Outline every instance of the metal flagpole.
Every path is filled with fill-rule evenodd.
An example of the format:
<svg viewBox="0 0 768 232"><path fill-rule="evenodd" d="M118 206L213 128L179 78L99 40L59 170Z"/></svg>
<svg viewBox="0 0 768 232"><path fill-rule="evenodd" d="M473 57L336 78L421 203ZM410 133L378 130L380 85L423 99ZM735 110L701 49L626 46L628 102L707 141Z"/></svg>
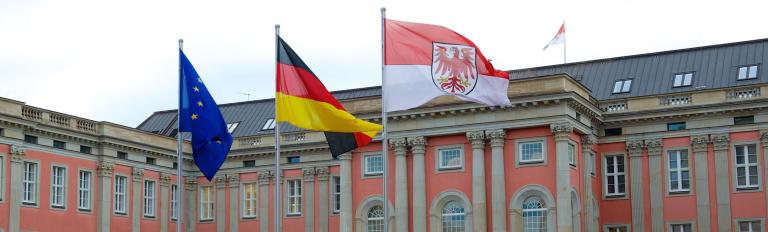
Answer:
<svg viewBox="0 0 768 232"><path fill-rule="evenodd" d="M382 143L383 169L383 206L382 204L384 215L383 231L389 232L389 225L388 220L389 216L388 201L388 155L387 120L387 103L384 90L386 81L385 74L385 34L386 12L386 7L381 7L381 40L382 58L381 62L382 94L381 100L382 108L382 124L383 128L382 133Z"/></svg>
<svg viewBox="0 0 768 232"><path fill-rule="evenodd" d="M180 130L180 110L181 106L179 105L177 112L177 175L177 189L175 198L177 202L176 210L177 214L176 228L177 232L182 232L182 210L183 200L181 200L181 189L183 189L183 184L182 180L183 174L182 166L183 156L182 146L183 142L182 133ZM181 81L185 81L180 78L183 78L181 63L181 57L179 57L179 73L180 81ZM183 50L183 38L178 40L180 50ZM179 102L182 102L181 96L182 86L180 82L179 91Z"/></svg>
<svg viewBox="0 0 768 232"><path fill-rule="evenodd" d="M567 37L564 37L563 40L563 62L565 65L566 61L566 45ZM564 20L562 26L563 28L564 26ZM563 36L565 36L565 32L564 31Z"/></svg>
<svg viewBox="0 0 768 232"><path fill-rule="evenodd" d="M280 137L279 122L277 121L278 117L277 99L275 98L275 139L275 180L275 197L274 195L275 203L275 215L274 213L275 227L274 225L275 232L279 232L281 231L280 196ZM280 25L276 23L275 27L276 57L275 74L278 75L277 70L278 61L279 55L279 35Z"/></svg>

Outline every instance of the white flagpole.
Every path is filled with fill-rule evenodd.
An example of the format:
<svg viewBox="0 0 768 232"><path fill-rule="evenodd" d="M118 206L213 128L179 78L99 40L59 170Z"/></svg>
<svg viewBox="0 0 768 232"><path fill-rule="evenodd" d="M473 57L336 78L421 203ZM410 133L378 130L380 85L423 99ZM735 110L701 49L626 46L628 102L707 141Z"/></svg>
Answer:
<svg viewBox="0 0 768 232"><path fill-rule="evenodd" d="M565 37L565 31L563 35L564 36L563 41L563 62L564 64L567 63L566 60L566 45L567 37ZM563 20L562 27L564 27L564 22Z"/></svg>
<svg viewBox="0 0 768 232"><path fill-rule="evenodd" d="M183 156L182 146L183 142L183 134L180 129L180 110L181 106L178 107L177 114L177 175L177 189L175 197L177 202L176 210L177 214L176 227L177 232L182 232L182 215L181 211L183 203L181 196L181 189L183 189L183 184L182 180L183 174L182 166ZM181 57L179 57L179 71L180 81L184 81L180 79L183 78L181 62ZM178 40L180 50L183 50L183 38ZM180 82L179 91L179 102L181 102L181 96L182 86Z"/></svg>
<svg viewBox="0 0 768 232"><path fill-rule="evenodd" d="M279 122L277 122L278 116L277 99L275 98L275 139L275 180L275 194L274 198L275 204L274 212L275 210L274 218L275 222L274 231L279 232L281 231L281 221L280 198L281 200L280 190L281 186L280 185L280 139ZM279 36L280 24L275 24L276 59L275 73L277 76L277 67L279 55Z"/></svg>
<svg viewBox="0 0 768 232"><path fill-rule="evenodd" d="M382 124L383 128L382 133L382 143L383 169L383 206L384 215L383 231L388 232L389 228L388 217L389 219L388 198L388 155L387 120L387 103L384 90L386 81L385 74L385 34L386 12L386 7L381 7L381 40L382 58L381 62L382 93L381 97L382 111Z"/></svg>

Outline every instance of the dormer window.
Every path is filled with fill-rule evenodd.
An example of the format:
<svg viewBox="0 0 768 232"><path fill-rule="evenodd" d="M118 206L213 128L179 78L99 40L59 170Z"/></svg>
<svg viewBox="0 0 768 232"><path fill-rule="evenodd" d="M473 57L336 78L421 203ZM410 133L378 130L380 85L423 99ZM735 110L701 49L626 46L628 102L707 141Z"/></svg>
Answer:
<svg viewBox="0 0 768 232"><path fill-rule="evenodd" d="M235 123L231 123L227 124L227 129L230 134L232 134L235 130L239 124L239 122L233 122Z"/></svg>
<svg viewBox="0 0 768 232"><path fill-rule="evenodd" d="M738 68L738 75L737 80L742 80L755 79L757 78L758 70L758 65L749 65L745 66L742 66Z"/></svg>
<svg viewBox="0 0 768 232"><path fill-rule="evenodd" d="M632 81L631 79L628 79L624 80L619 80L615 82L612 94L626 93L629 93L631 88Z"/></svg>
<svg viewBox="0 0 768 232"><path fill-rule="evenodd" d="M276 124L276 122L274 118L269 118L271 119L268 119L264 125L263 124L262 130L271 130L275 128Z"/></svg>
<svg viewBox="0 0 768 232"><path fill-rule="evenodd" d="M693 72L688 72L690 73L685 73L675 74L674 77L673 87L684 87L691 86L692 84Z"/></svg>

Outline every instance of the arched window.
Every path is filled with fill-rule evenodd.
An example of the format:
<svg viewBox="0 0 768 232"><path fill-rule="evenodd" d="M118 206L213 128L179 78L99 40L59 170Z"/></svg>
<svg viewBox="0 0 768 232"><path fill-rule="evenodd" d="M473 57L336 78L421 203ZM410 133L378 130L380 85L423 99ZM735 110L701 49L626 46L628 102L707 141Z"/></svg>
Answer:
<svg viewBox="0 0 768 232"><path fill-rule="evenodd" d="M547 210L543 201L539 197L533 196L526 199L523 203L522 209L523 227L523 232L543 232L547 231L547 220L546 216L547 214Z"/></svg>
<svg viewBox="0 0 768 232"><path fill-rule="evenodd" d="M370 232L384 232L384 214L382 206L378 205L371 207L371 208L368 213L367 222L367 231Z"/></svg>
<svg viewBox="0 0 768 232"><path fill-rule="evenodd" d="M456 201L450 201L445 204L442 210L442 218L443 232L465 232L465 211L463 205Z"/></svg>
<svg viewBox="0 0 768 232"><path fill-rule="evenodd" d="M571 201L572 223L573 227L572 231L575 232L580 232L581 230L581 226L580 209L578 199L578 197L575 192L571 192Z"/></svg>

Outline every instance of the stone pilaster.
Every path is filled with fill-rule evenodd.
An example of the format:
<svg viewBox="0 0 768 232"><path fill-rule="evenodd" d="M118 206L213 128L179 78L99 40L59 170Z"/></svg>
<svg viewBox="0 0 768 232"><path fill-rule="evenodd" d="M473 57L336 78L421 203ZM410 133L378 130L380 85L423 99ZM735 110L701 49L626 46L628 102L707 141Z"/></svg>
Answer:
<svg viewBox="0 0 768 232"><path fill-rule="evenodd" d="M506 231L506 224L507 213L506 215L507 204L505 200L506 196L505 178L504 147L506 136L504 129L486 130L486 134L490 141L492 154L491 169L491 192L492 224L492 231L497 232L502 232Z"/></svg>
<svg viewBox="0 0 768 232"><path fill-rule="evenodd" d="M551 131L554 135L556 146L556 157L555 161L556 165L556 181L557 191L556 196L557 231L564 232L572 232L573 228L571 198L570 167L568 163L568 148L571 134L573 129L571 123L559 123L555 124L550 124Z"/></svg>
<svg viewBox="0 0 768 232"><path fill-rule="evenodd" d="M97 207L97 232L106 232L110 231L111 214L112 184L114 165L111 163L103 160L99 160L96 167L97 179L96 202L95 206Z"/></svg>
<svg viewBox="0 0 768 232"><path fill-rule="evenodd" d="M239 231L238 229L240 213L239 208L240 199L239 195L240 189L240 181L239 174L235 173L227 176L227 182L229 193L229 205L228 209L229 213L229 231Z"/></svg>
<svg viewBox="0 0 768 232"><path fill-rule="evenodd" d="M764 152L763 153L764 155L768 155L768 130L762 130L760 131L761 135L761 140L763 147ZM764 188L768 188L768 178L764 178L768 176L768 158L765 157L763 158L765 162L763 166L765 169L763 173L763 179L765 182ZM768 190L765 191L766 205L766 209L768 209Z"/></svg>
<svg viewBox="0 0 768 232"><path fill-rule="evenodd" d="M397 232L405 232L409 231L409 217L408 212L409 208L408 203L407 171L407 165L406 158L407 146L405 138L393 138L389 140L395 153L395 218L396 224L395 228ZM385 160L388 156L384 155Z"/></svg>
<svg viewBox="0 0 768 232"><path fill-rule="evenodd" d="M663 214L663 199L665 190L664 186L664 182L662 182L662 147L662 143L661 139L650 139L645 141L645 145L647 149L648 158L649 162L650 190L651 218L651 231L664 231L665 226Z"/></svg>
<svg viewBox="0 0 768 232"><path fill-rule="evenodd" d="M215 217L214 222L215 220L216 228L217 232L226 232L226 207L224 207L226 204L226 197L225 192L226 182L226 178L223 174L219 174L214 177L215 185L216 189L215 192L216 200L214 206L215 213Z"/></svg>
<svg viewBox="0 0 768 232"><path fill-rule="evenodd" d="M10 181L11 179L10 188L10 211L8 216L9 224L8 228L10 232L20 232L20 213L22 202L21 204L22 182L22 178L24 167L23 167L25 156L25 148L19 145L10 145Z"/></svg>
<svg viewBox="0 0 768 232"><path fill-rule="evenodd" d="M340 172L341 192L340 228L340 232L351 232L353 227L352 204L352 197L351 174L352 176L351 165L352 157L350 153L346 153L339 156L338 157L341 162Z"/></svg>
<svg viewBox="0 0 768 232"><path fill-rule="evenodd" d="M425 232L426 230L427 216L428 218L426 207L426 192L425 188L426 184L425 179L425 160L424 162L425 155L426 141L424 137L418 136L420 137L408 137L408 144L410 145L413 159L412 189L413 217L413 232Z"/></svg>
<svg viewBox="0 0 768 232"><path fill-rule="evenodd" d="M695 183L697 208L696 206L697 214L697 230L701 232L707 232L711 231L710 213L711 209L710 202L708 162L708 145L710 141L708 135L691 136L691 144L695 165Z"/></svg>
<svg viewBox="0 0 768 232"><path fill-rule="evenodd" d="M197 186L197 180L195 176L188 176L184 179L186 180L184 185L187 195L186 199L187 201L185 205L186 207L186 212L180 212L180 214L185 213L187 214L183 217L187 220L185 224L186 227L185 232L194 232L196 227L197 217L196 213L197 213L196 209L198 208L197 199L198 201L197 193L198 184Z"/></svg>
<svg viewBox="0 0 768 232"><path fill-rule="evenodd" d="M625 143L628 151L630 171L630 187L629 185L632 211L632 231L645 231L644 212L643 180L642 164L643 162L642 155L643 145L644 145L642 140L629 140Z"/></svg>
<svg viewBox="0 0 768 232"><path fill-rule="evenodd" d="M486 199L486 192L484 159L485 137L484 131L466 132L467 140L471 143L472 149L472 191L473 221L473 231L487 231L487 221L486 210L487 206Z"/></svg>
<svg viewBox="0 0 768 232"><path fill-rule="evenodd" d="M581 138L582 156L584 161L582 165L582 178L584 185L584 200L583 202L585 215L584 224L586 232L598 232L599 223L594 223L597 221L596 216L597 209L591 204L595 201L592 185L593 187L593 180L590 171L591 169L596 171L590 159L594 159L592 146L597 144L597 138L593 135L583 135Z"/></svg>
<svg viewBox="0 0 768 232"><path fill-rule="evenodd" d="M732 230L731 222L730 191L730 177L728 157L729 145L729 134L726 133L722 134L715 134L711 135L711 141L712 139L715 158L716 193L718 227L718 231L723 231L727 232Z"/></svg>
<svg viewBox="0 0 768 232"><path fill-rule="evenodd" d="M131 212L131 227L133 232L140 232L140 222L142 215L143 211L141 207L141 203L143 198L142 193L143 187L142 189L143 182L142 184L143 174L143 169L134 167L132 170L132 186L131 190L132 194L131 203L132 203Z"/></svg>
<svg viewBox="0 0 768 232"><path fill-rule="evenodd" d="M329 227L328 223L329 217L329 203L328 181L330 176L330 172L328 167L316 167L315 170L317 176L318 186L318 217L318 226L317 231L322 232L327 232Z"/></svg>
<svg viewBox="0 0 768 232"><path fill-rule="evenodd" d="M275 219L270 219L269 204L270 200L269 199L269 188L272 175L269 171L263 171L258 173L259 195L259 227L259 231L269 231L269 223Z"/></svg>
<svg viewBox="0 0 768 232"><path fill-rule="evenodd" d="M303 194L304 204L305 209L303 214L305 219L305 231L315 231L314 227L315 225L315 198L314 194L315 190L315 176L316 172L314 167L310 167L302 169L304 184Z"/></svg>
<svg viewBox="0 0 768 232"><path fill-rule="evenodd" d="M160 214L160 232L168 232L169 212L169 196L170 198L169 192L170 192L169 188L171 180L171 175L167 174L161 173L159 181L160 189L160 208L159 206Z"/></svg>

